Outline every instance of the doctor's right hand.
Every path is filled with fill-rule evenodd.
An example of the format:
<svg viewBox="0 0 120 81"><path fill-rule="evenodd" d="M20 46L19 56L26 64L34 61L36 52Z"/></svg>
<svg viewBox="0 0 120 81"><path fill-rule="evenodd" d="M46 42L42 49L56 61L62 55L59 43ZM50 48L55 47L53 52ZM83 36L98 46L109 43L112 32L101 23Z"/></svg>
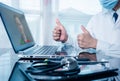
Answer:
<svg viewBox="0 0 120 81"><path fill-rule="evenodd" d="M53 39L56 41L66 42L68 38L68 35L64 27L57 18L56 21L56 25L53 32Z"/></svg>

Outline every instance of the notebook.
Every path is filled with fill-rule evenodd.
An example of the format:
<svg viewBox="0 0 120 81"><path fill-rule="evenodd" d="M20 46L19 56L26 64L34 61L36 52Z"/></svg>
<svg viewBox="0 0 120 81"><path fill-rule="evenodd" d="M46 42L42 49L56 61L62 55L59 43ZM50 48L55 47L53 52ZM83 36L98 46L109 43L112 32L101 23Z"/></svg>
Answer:
<svg viewBox="0 0 120 81"><path fill-rule="evenodd" d="M27 23L23 12L7 5L2 3L0 3L0 13L1 19L3 23L8 36L12 46L16 54L17 54L21 57L27 57L31 56L30 57L34 56L36 57L40 56L41 58L46 57L50 57L55 54L55 53L57 50L59 46L40 46L35 43L32 35L29 28Z"/></svg>

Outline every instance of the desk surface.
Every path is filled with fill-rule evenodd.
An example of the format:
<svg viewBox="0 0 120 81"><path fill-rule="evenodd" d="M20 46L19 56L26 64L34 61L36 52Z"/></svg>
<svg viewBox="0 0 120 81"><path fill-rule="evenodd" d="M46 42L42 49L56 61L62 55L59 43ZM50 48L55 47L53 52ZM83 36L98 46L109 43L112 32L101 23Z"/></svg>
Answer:
<svg viewBox="0 0 120 81"><path fill-rule="evenodd" d="M8 81L8 79L12 71L14 65L17 59L16 55L13 56L13 52L12 54L13 51L11 49L7 48L0 48L0 80L3 81Z"/></svg>
<svg viewBox="0 0 120 81"><path fill-rule="evenodd" d="M14 65L18 59L17 54L16 56L13 52L13 50L9 49L0 49L0 80L3 81L8 81L8 80L13 69ZM87 68L83 68L85 69L80 73L82 74L83 72L83 74L87 72L91 71L91 69L88 69L88 66ZM101 67L98 68L98 65L97 68L97 69L95 68L97 67L93 66L90 66L92 69L93 70L97 70L98 69L101 68Z"/></svg>
<svg viewBox="0 0 120 81"><path fill-rule="evenodd" d="M92 81L96 80L99 81L97 80L101 81L107 79L108 79L108 77L118 76L117 75L117 73L115 71L118 69L104 70L103 69L99 71L100 70L94 71L96 72L88 71L87 69L86 73L84 69L84 73L82 70L79 74L67 76L56 75L56 73L54 76L54 73L50 74L52 73L48 74L49 73L44 74L40 74L36 75L35 73L35 75L29 74L26 72L26 68L30 65L32 65L30 63L24 64L26 63L18 63L17 62L16 67L18 67L18 68L15 68L14 70L14 74L12 75L17 77L16 80L14 79L16 78L12 77L12 79L10 81L16 81L18 78L20 78L20 77L15 75L19 73L20 75L21 73L26 76L22 76L22 75L20 76L23 77L22 80L20 80L18 81L23 81L23 80L26 81L34 81L32 80L39 81L70 81L68 80L73 81ZM18 71L18 69L19 67L19 69Z"/></svg>

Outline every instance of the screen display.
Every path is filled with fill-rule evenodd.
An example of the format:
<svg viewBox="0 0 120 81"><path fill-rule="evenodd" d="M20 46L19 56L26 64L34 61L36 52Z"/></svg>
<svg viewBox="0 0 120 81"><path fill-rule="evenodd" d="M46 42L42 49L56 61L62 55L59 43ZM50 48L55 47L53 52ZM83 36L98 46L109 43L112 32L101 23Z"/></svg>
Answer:
<svg viewBox="0 0 120 81"><path fill-rule="evenodd" d="M8 6L4 4L0 3L0 13L3 23L8 35L14 49L16 53L19 51L21 51L34 45L34 41L30 31L27 24L25 17L23 12Z"/></svg>

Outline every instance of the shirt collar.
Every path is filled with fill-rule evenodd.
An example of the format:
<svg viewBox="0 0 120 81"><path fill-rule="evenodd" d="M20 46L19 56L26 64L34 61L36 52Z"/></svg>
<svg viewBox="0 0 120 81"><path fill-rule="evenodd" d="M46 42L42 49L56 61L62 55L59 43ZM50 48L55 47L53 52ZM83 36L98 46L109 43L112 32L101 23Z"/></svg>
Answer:
<svg viewBox="0 0 120 81"><path fill-rule="evenodd" d="M113 10L104 9L102 11L103 14L112 14L112 16L115 11ZM118 14L120 14L120 8L115 12Z"/></svg>
<svg viewBox="0 0 120 81"><path fill-rule="evenodd" d="M116 11L118 15L119 13L120 15L120 8Z"/></svg>

